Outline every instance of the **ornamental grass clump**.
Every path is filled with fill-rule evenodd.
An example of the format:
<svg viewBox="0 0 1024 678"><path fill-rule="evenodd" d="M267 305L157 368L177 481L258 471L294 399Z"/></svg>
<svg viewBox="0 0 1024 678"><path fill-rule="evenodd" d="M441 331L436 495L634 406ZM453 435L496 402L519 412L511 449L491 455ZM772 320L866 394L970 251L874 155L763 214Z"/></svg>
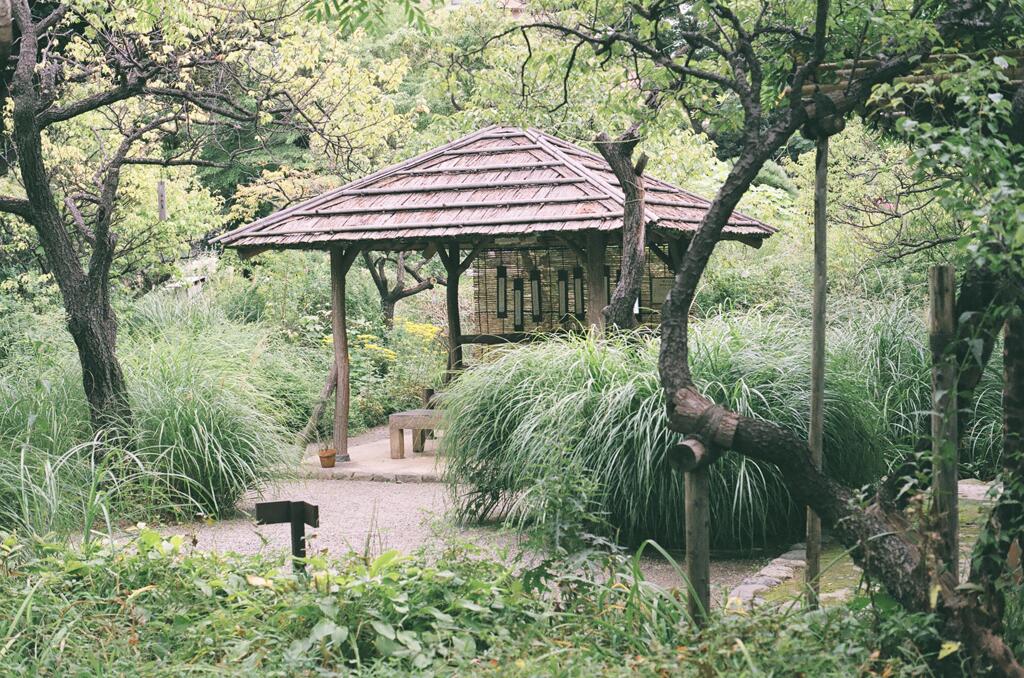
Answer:
<svg viewBox="0 0 1024 678"><path fill-rule="evenodd" d="M201 299L192 301L159 294L136 302L122 314L119 352L128 385L133 419L124 424L118 437L93 440L77 359L69 337L59 329L59 318L39 315L38 324L51 330L20 336L0 370L0 521L0 526L19 525L33 531L76 527L81 525L86 489L98 482L120 519L165 516L221 515L231 511L244 492L260 489L282 475L299 454L290 431L305 422L327 368L318 362L320 352L287 344L259 325L234 323Z"/></svg>
<svg viewBox="0 0 1024 678"><path fill-rule="evenodd" d="M448 460L446 478L455 496L458 515L471 521L509 515L522 522L545 520L545 506L560 501L545 495L545 488L568 486L541 481L568 472L584 474L594 482L586 486L592 514L601 516L622 543L634 544L650 537L666 547L682 547L684 504L682 475L669 470L665 453L680 437L668 429L663 394L657 374L658 339L639 334L620 334L604 339L591 335L553 338L525 346L498 350L494 358L466 371L446 392L443 402L447 426L442 444ZM755 312L699 320L692 329L691 364L696 383L707 396L747 416L770 420L804 436L808 425L810 386L810 337L805 325L790 315ZM831 328L827 341L824 468L827 474L850 487L874 482L905 449L893 433L892 415L878 404L878 343L869 341L880 328L864 322L839 322ZM800 537L803 513L792 501L775 467L727 452L711 469L712 546L724 550L745 550ZM897 383L902 375L889 372Z"/></svg>

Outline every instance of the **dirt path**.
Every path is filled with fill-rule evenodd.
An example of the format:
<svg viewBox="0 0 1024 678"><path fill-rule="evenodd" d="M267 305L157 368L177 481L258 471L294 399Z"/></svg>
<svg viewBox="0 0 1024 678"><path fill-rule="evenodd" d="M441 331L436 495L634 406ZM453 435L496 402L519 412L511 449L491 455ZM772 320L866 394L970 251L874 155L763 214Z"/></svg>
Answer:
<svg viewBox="0 0 1024 678"><path fill-rule="evenodd" d="M309 552L325 552L336 555L349 551L377 553L392 549L408 552L424 547L435 547L451 540L463 539L482 547L497 557L518 553L516 537L505 530L482 528L456 528L445 518L449 499L444 485L437 483L399 483L333 480L306 480L283 483L260 500L303 500L320 506L320 529L310 530ZM193 523L165 528L165 532L194 535L198 549L249 554L268 550L278 552L289 550L289 531L286 525L256 526L253 518L255 497L248 497L240 503L241 517L207 524ZM731 588L767 562L768 558L715 560L712 564L713 599L720 603ZM643 569L648 580L666 588L682 586L682 579L672 564L660 558L646 557L643 561Z"/></svg>

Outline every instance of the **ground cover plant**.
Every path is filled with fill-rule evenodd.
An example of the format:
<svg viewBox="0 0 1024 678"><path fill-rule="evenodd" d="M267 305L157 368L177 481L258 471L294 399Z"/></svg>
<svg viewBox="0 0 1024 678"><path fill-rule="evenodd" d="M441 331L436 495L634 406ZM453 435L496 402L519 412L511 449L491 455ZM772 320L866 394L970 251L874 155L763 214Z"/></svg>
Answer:
<svg viewBox="0 0 1024 678"><path fill-rule="evenodd" d="M922 663L937 652L940 642L926 616L892 615L881 621L869 611L834 608L827 611L714 615L710 626L700 632L689 623L679 594L651 587L637 574L636 561L611 554L590 562L606 574L596 581L567 573L541 584L531 573L491 560L467 547L451 546L439 553L350 555L336 561L313 556L308 577L294 575L279 556L224 556L188 551L182 536L167 537L143 527L132 541L117 548L96 540L77 547L28 541L0 533L0 609L9 611L0 630L0 671L5 675L75 675L101 673L169 676L197 672L217 674L314 675L338 672L365 675L662 675L723 676L777 674L830 675L920 675Z"/></svg>
<svg viewBox="0 0 1024 678"><path fill-rule="evenodd" d="M494 358L467 371L445 392L447 475L460 517L473 520L506 514L517 521L539 522L564 520L564 494L573 494L588 507L581 515L596 515L626 544L653 538L666 547L682 547L684 497L682 476L670 470L664 454L679 437L668 429L662 392L657 375L658 339L642 335L622 335L600 339L590 336L551 338L538 344L499 350ZM918 314L904 304L890 307L850 308L836 318L829 333L826 372L825 471L851 488L874 482L911 447L922 416L927 412L929 361ZM703 393L749 416L774 420L796 433L806 431L809 408L809 339L806 327L789 314L753 312L705 318L695 323L693 371ZM719 549L746 549L801 538L802 516L773 466L728 453L711 468L712 545ZM970 466L995 467L1000 443L988 417L966 439L978 456L965 458ZM999 372L990 368L980 408L998 408Z"/></svg>

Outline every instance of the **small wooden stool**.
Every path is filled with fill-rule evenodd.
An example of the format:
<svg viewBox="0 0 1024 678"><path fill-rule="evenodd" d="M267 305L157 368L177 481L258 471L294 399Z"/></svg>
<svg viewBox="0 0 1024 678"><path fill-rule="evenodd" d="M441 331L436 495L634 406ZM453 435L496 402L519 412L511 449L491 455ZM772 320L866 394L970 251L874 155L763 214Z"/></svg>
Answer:
<svg viewBox="0 0 1024 678"><path fill-rule="evenodd" d="M389 418L390 438L390 450L392 459L405 459L404 429L412 429L413 453L423 454L427 430L435 430L440 426L442 417L441 411L430 409L417 409L392 414Z"/></svg>

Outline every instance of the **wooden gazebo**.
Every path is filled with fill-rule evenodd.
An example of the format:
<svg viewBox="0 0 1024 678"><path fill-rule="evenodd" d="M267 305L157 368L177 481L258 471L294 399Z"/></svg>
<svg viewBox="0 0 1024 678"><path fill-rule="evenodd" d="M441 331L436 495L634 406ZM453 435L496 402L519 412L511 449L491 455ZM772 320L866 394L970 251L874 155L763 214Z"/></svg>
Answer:
<svg viewBox="0 0 1024 678"><path fill-rule="evenodd" d="M220 236L217 241L247 257L270 249L328 249L331 259L334 348L338 371L333 443L340 459L346 457L349 402L347 341L345 331L345 276L356 256L365 250L420 251L427 257L438 255L446 268L450 369L462 368L464 343L518 340L532 332L599 324L615 278L621 240L624 198L612 170L599 155L538 130L491 126ZM644 175L649 260L638 312L643 322L654 323L677 264L710 202L665 182ZM457 281L475 263L477 335L461 334ZM757 247L776 230L757 220L735 212L722 237Z"/></svg>

